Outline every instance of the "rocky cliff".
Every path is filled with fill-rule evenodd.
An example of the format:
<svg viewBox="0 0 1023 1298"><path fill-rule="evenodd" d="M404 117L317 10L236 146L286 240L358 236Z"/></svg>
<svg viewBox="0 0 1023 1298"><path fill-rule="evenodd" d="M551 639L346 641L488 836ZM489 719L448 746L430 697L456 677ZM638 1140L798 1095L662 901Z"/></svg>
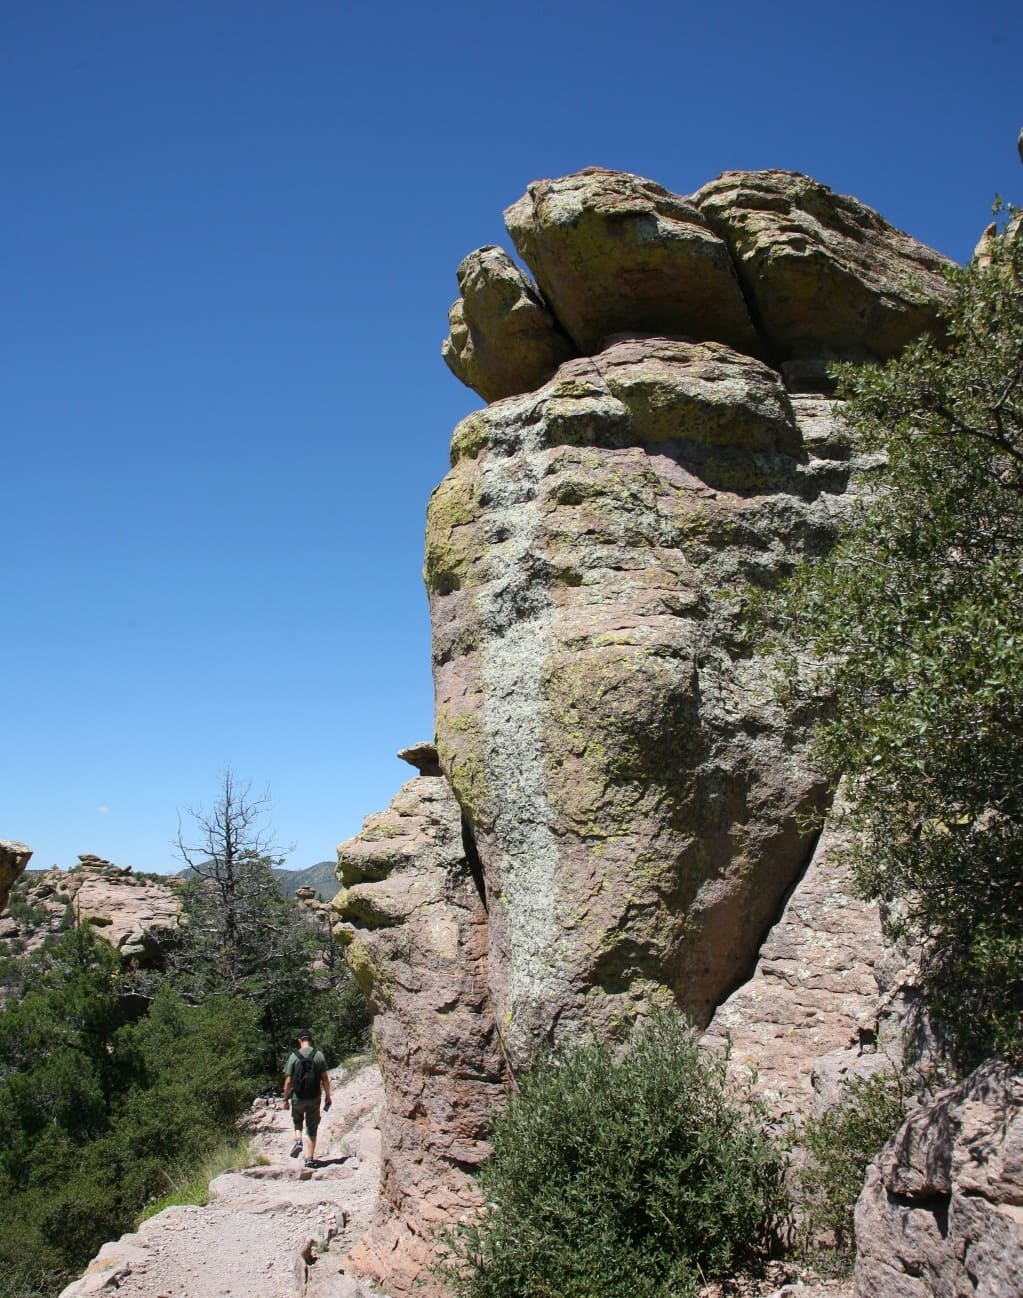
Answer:
<svg viewBox="0 0 1023 1298"><path fill-rule="evenodd" d="M160 945L181 923L182 907L173 881L161 882L136 876L130 867L119 867L97 856L80 855L78 865L68 872L55 868L25 879L10 912L0 916L0 951L10 954L31 952L41 946L45 939L76 921L88 924L124 958L142 965L160 962Z"/></svg>
<svg viewBox="0 0 1023 1298"><path fill-rule="evenodd" d="M632 175L595 169L534 185L506 214L507 227L533 281L499 248L482 248L463 261L444 360L490 403L454 429L451 470L429 502L425 568L433 631L437 755L418 749L423 773L340 851L339 934L376 1010L375 1030L388 1098L383 1157L389 1219L367 1237L360 1263L400 1292L423 1262L432 1225L473 1201L467 1174L479 1160L503 1083L529 1064L540 1044L595 1032L615 1038L656 1005L675 1005L703 1027L753 971L766 936L814 854L827 784L809 756L816 714L779 700L779 660L743 631L750 594L772 586L803 556L824 553L874 485L877 462L857 449L830 394L829 361L887 358L932 322L947 293L943 260L858 203L792 172L728 173L686 198ZM774 962L758 971L776 1003L801 984L802 1003L774 1007L775 1028L749 1032L742 1046L757 1066L798 1023L808 1047L774 1069L777 1097L805 1090L816 1055L863 1048L876 1031L878 923L831 870L826 842L801 891L802 923L774 929ZM710 1038L745 1018L734 1002ZM829 971L812 972L820 947L829 946ZM830 946L815 923L835 928Z"/></svg>
<svg viewBox="0 0 1023 1298"><path fill-rule="evenodd" d="M5 907L12 889L27 866L33 850L22 843L12 840L0 840L0 912Z"/></svg>

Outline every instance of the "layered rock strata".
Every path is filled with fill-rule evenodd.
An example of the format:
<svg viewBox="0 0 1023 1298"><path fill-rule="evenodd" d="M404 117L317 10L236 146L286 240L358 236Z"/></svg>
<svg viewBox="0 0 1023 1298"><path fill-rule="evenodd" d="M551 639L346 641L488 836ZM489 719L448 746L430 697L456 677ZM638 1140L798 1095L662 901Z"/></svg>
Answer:
<svg viewBox="0 0 1023 1298"><path fill-rule="evenodd" d="M430 1293L427 1268L435 1256L435 1230L479 1205L470 1175L488 1153L486 1138L503 1097L508 1074L490 1009L487 982L487 925L478 876L465 850L461 812L443 776L420 775L403 786L386 812L367 818L360 834L339 847L339 871L344 887L332 904L346 921L336 929L352 968L372 1002L375 1051L384 1077L387 1103L382 1119L382 1215L353 1253L353 1263L394 1292ZM437 759L423 744L414 753L429 768Z"/></svg>

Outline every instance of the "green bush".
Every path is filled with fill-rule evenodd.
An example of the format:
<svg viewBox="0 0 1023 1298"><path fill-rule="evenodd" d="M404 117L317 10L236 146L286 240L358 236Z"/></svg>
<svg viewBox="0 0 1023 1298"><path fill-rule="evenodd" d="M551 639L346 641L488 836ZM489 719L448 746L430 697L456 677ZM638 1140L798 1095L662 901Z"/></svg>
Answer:
<svg viewBox="0 0 1023 1298"><path fill-rule="evenodd" d="M840 1273L850 1270L855 1256L854 1209L869 1165L908 1115L908 1095L905 1080L890 1069L867 1078L855 1078L845 1083L839 1103L819 1116L808 1120L797 1137L807 1158L796 1177L803 1212L797 1237L801 1252L816 1263Z"/></svg>
<svg viewBox="0 0 1023 1298"><path fill-rule="evenodd" d="M765 1115L752 1101L729 1088L723 1058L699 1052L692 1030L667 1014L638 1030L619 1056L607 1045L589 1045L549 1057L529 1074L495 1127L492 1153L480 1172L479 1184L486 1206L478 1221L447 1234L446 1278L460 1298L676 1298L695 1293L703 1280L752 1265L768 1251L784 1212L783 1157L765 1132Z"/></svg>

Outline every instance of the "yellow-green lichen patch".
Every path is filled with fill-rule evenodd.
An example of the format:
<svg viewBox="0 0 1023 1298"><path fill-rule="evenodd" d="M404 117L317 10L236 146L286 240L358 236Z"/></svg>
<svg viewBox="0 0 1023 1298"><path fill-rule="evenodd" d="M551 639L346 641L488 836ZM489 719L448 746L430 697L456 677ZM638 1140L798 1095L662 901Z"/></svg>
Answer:
<svg viewBox="0 0 1023 1298"><path fill-rule="evenodd" d="M457 712L451 707L441 705L436 711L436 738L440 763L464 813L473 824L487 823L492 813L492 801L485 775L483 739L479 715L475 711Z"/></svg>
<svg viewBox="0 0 1023 1298"><path fill-rule="evenodd" d="M480 548L475 525L480 521L481 510L476 496L474 466L470 462L452 470L435 490L429 502L427 517L424 579L431 595L445 595L462 588L473 565L480 557Z"/></svg>
<svg viewBox="0 0 1023 1298"><path fill-rule="evenodd" d="M614 793L634 785L636 798L650 785L673 786L687 780L699 757L700 739L693 663L652 651L644 645L609 643L555 658L546 671L544 686L551 751L558 753L556 769L550 771L552 787L557 789L561 812L582 829L593 819L602 824L603 836L628 831L628 824L602 823L603 818L619 814L627 819L636 813L631 799Z"/></svg>
<svg viewBox="0 0 1023 1298"><path fill-rule="evenodd" d="M488 444L490 430L490 426L486 412L480 411L469 415L456 426L453 434L450 452L452 468L464 459L474 460Z"/></svg>

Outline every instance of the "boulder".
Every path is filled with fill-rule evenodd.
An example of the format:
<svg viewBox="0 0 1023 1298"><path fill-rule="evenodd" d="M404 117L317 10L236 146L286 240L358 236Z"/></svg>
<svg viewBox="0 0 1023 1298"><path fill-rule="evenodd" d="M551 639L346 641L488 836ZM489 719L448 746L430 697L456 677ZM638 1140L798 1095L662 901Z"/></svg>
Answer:
<svg viewBox="0 0 1023 1298"><path fill-rule="evenodd" d="M6 905L12 889L26 867L32 855L32 849L22 843L11 840L0 840L0 911Z"/></svg>
<svg viewBox="0 0 1023 1298"><path fill-rule="evenodd" d="M470 1175L488 1152L487 1137L503 1099L507 1072L500 1040L490 1009L486 975L487 924L475 862L466 854L460 809L445 778L421 775L405 784L386 812L368 817L360 834L338 847L339 875L345 886L331 904L338 920L335 933L372 1007L375 1052L384 1078L387 1103L381 1124L383 1217L359 1243L351 1257L361 1272L378 1280L391 1294L432 1293L426 1270L436 1255L435 1227L454 1220L480 1204Z"/></svg>
<svg viewBox="0 0 1023 1298"><path fill-rule="evenodd" d="M713 231L726 243L770 357L777 363L809 358L848 360L883 360L898 353L912 339L934 326L940 308L950 301L952 290L943 273L954 263L891 226L878 213L853 198L837 194L823 184L794 172L770 170L757 172L727 172L698 191L691 201Z"/></svg>
<svg viewBox="0 0 1023 1298"><path fill-rule="evenodd" d="M474 413L454 431L451 471L429 503L425 573L431 598L437 739L440 760L471 828L483 871L489 923L489 985L513 1067L527 1066L539 1041L592 1032L614 1036L655 1004L677 1005L704 1027L721 1000L751 972L761 940L814 848L804 817L823 806L826 783L809 758L814 716L786 713L772 690L772 657L742 638L741 620L749 592L775 582L799 556L825 551L872 462L857 454L833 404L819 397L789 396L774 370L720 344L649 338L618 342L592 359L570 361L541 390Z"/></svg>
<svg viewBox="0 0 1023 1298"><path fill-rule="evenodd" d="M489 401L535 389L545 382L560 364L574 354L573 346L546 308L530 281L500 248L490 244L469 254L458 267L457 276L461 296L449 311L450 333L442 348L442 357L455 376Z"/></svg>
<svg viewBox="0 0 1023 1298"><path fill-rule="evenodd" d="M998 1062L990 1062L908 1119L870 1167L856 1210L857 1253L855 1275L858 1298L931 1298L937 1294L956 1298L1013 1298L1023 1292L1023 1077Z"/></svg>
<svg viewBox="0 0 1023 1298"><path fill-rule="evenodd" d="M690 201L638 176L592 166L570 176L531 183L523 197L505 211L505 223L516 248L533 273L545 300L579 352L589 356L600 350L608 336L628 332L656 333L719 341L753 354L759 349L756 336L726 245Z"/></svg>

